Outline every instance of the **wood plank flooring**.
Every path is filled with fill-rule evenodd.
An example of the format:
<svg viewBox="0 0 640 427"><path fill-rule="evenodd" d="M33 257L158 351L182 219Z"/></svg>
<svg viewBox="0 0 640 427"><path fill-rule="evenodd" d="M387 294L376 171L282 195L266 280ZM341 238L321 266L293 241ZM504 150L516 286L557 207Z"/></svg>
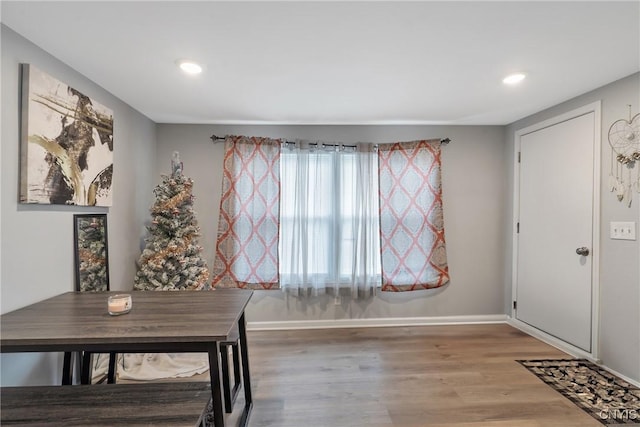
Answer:
<svg viewBox="0 0 640 427"><path fill-rule="evenodd" d="M598 427L599 423L514 361L519 359L570 358L566 354L505 324L478 325L403 327L251 332L248 336L254 404L249 426L290 427L355 426L510 427ZM229 425L235 425L235 418L244 404L241 391L232 415L227 418Z"/></svg>

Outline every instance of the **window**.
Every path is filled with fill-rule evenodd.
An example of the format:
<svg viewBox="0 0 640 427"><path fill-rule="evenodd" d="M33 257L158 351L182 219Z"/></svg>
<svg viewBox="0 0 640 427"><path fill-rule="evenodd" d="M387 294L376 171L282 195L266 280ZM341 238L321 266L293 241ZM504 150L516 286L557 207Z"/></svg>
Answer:
<svg viewBox="0 0 640 427"><path fill-rule="evenodd" d="M287 147L282 150L280 162L281 192L279 252L281 286L285 289L300 291L306 289L314 293L322 293L326 288L357 287L379 285L381 281L378 208L377 161L375 153L370 150L357 150L351 147L313 146L307 147Z"/></svg>
<svg viewBox="0 0 640 427"><path fill-rule="evenodd" d="M255 289L283 289L300 293L322 293L329 289L349 288L353 291L371 291L382 283L381 291L409 291L440 287L449 281L443 226L439 139L377 145L359 144L355 147L300 142L295 144L267 138L230 136L226 138L221 204L213 282L214 287L247 287Z"/></svg>

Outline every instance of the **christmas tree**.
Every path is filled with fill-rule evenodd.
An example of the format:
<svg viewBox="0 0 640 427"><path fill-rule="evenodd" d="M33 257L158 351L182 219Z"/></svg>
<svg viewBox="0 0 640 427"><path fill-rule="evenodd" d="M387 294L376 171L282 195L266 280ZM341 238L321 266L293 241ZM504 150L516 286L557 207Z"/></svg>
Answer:
<svg viewBox="0 0 640 427"><path fill-rule="evenodd" d="M182 164L176 151L172 160L172 172L170 176L163 175L163 180L154 190L156 201L150 210L152 217L151 225L147 228L150 235L145 239L146 246L140 257L134 283L134 290L190 290L211 289L208 282L209 272L205 262L201 255L202 249L197 242L199 230L193 209L194 196L192 194L193 181L182 174Z"/></svg>

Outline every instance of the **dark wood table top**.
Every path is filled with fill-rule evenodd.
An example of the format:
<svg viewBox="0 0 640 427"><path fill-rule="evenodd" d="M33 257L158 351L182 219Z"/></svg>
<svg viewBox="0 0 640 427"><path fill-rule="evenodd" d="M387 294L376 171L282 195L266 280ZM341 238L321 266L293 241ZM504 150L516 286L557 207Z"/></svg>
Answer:
<svg viewBox="0 0 640 427"><path fill-rule="evenodd" d="M124 292L68 292L0 316L0 352L76 351L163 352L200 352L209 351L216 341L225 341L240 318L252 294L251 290L229 289L221 289L210 291L132 291L132 309L129 313L118 316L109 315L107 309L107 296Z"/></svg>

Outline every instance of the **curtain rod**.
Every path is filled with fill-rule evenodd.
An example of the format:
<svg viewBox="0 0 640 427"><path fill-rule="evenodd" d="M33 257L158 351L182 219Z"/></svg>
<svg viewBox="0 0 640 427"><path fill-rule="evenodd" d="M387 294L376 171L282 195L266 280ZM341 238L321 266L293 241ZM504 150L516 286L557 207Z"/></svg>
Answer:
<svg viewBox="0 0 640 427"><path fill-rule="evenodd" d="M210 138L214 143L220 140L224 140L227 138L225 137L221 137L215 135L215 134L210 137ZM451 142L451 138L444 138L440 140L441 144L447 145ZM294 141L286 141L284 142L288 144L295 143ZM356 146L354 145L343 145L346 147L350 147L351 148ZM334 144L324 144L327 146L334 146ZM312 143L309 145L318 145L313 143Z"/></svg>

